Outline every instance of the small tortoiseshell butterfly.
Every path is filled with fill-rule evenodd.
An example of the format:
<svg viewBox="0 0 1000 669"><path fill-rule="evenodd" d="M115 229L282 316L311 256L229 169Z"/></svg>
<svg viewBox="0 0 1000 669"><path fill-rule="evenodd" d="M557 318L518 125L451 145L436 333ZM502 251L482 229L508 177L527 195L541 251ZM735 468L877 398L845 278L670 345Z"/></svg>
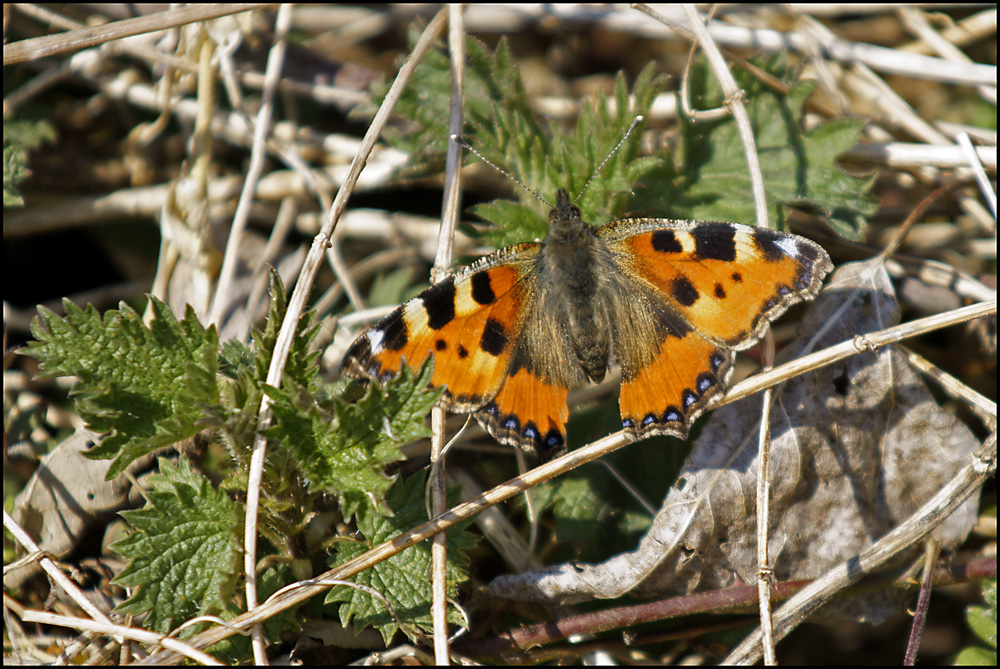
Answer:
<svg viewBox="0 0 1000 669"><path fill-rule="evenodd" d="M564 189L560 189L545 240L501 248L412 298L357 338L345 356L343 369L350 377L382 381L397 374L405 359L414 368L434 354L432 386L447 388L439 403L449 411L474 415L497 440L549 458L565 449L568 391L589 381L600 382L614 358L621 366L620 409L623 427L635 440L660 433L685 438L693 421L725 392L736 351L751 347L762 337L766 327L792 304L815 297L832 264L822 247L801 237L733 223L641 218L615 220L597 229L585 223Z"/></svg>

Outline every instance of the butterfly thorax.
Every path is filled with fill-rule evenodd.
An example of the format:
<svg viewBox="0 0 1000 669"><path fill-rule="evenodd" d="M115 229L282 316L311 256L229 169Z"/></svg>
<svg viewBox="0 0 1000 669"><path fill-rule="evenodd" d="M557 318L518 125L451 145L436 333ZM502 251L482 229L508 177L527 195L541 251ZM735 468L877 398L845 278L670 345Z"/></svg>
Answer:
<svg viewBox="0 0 1000 669"><path fill-rule="evenodd" d="M596 382L602 380L608 367L611 345L608 297L611 293L601 284L612 260L610 252L592 228L581 219L579 208L572 205L565 190L560 189L557 195L557 207L550 213L550 225L537 266L540 290L535 309L545 341L551 342L553 337L566 344L565 350L540 354L535 362L547 373L565 376L570 369L574 370L570 378L560 379L574 385L582 384L588 379Z"/></svg>

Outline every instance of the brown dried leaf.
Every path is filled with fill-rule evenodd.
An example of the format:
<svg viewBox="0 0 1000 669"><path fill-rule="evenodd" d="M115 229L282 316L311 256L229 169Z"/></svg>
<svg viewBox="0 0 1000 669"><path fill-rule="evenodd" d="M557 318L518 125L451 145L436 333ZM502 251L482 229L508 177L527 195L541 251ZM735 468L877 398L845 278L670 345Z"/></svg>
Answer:
<svg viewBox="0 0 1000 669"><path fill-rule="evenodd" d="M36 541L40 549L60 558L70 554L92 527L109 519L115 512L129 504L129 494L132 488L130 479L122 474L109 482L106 478L113 461L105 459L90 459L85 455L100 439L101 435L81 427L45 457L22 492L15 498L12 516ZM36 566L13 571L3 577L5 587L16 588L40 569ZM148 455L131 464L128 469L133 475L147 468L153 457Z"/></svg>

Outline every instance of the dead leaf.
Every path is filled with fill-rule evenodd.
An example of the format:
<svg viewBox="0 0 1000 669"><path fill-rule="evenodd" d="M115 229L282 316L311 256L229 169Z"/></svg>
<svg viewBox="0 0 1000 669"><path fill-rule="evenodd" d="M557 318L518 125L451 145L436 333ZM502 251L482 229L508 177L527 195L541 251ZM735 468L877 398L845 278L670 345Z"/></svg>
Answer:
<svg viewBox="0 0 1000 669"><path fill-rule="evenodd" d="M24 489L15 498L12 516L36 541L41 549L58 558L65 557L77 546L87 530L101 522L106 522L112 514L129 504L130 480L124 475L107 482L106 476L114 460L93 460L84 455L100 440L100 434L81 427L44 458ZM37 565L14 570L4 576L4 587L15 588L40 570ZM135 461L128 469L133 474L148 468L154 455L148 455Z"/></svg>

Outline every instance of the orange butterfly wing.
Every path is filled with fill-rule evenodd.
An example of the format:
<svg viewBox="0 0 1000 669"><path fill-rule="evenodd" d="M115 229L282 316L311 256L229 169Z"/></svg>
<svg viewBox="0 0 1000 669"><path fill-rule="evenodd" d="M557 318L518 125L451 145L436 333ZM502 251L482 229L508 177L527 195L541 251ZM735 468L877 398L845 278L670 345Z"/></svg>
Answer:
<svg viewBox="0 0 1000 669"><path fill-rule="evenodd" d="M546 461L566 448L566 425L569 415L567 399L569 388L558 382L548 381L522 367L509 372L495 398L476 414L478 420L499 442L533 452Z"/></svg>
<svg viewBox="0 0 1000 669"><path fill-rule="evenodd" d="M506 248L488 256L419 294L363 333L352 345L345 356L342 370L352 378L382 381L397 374L405 360L412 367L420 366L432 353L435 359L431 386L447 388L439 403L447 410L460 413L474 412L485 428L502 443L538 452L543 457L561 449L565 443L565 424L568 419L567 388L538 377L511 359L518 347L523 347L523 318L529 313L535 287L529 277L542 245L529 243Z"/></svg>
<svg viewBox="0 0 1000 669"><path fill-rule="evenodd" d="M505 264L496 252L436 284L402 305L359 337L345 355L343 369L352 378L382 381L398 374L404 360L412 367L420 366L432 353L435 359L431 387L448 387L440 403L449 411L468 412L479 408L495 396L503 380L529 295L526 291L529 287L520 280L530 262ZM538 253L539 244L525 244L502 251L503 257L517 256L528 261Z"/></svg>
<svg viewBox="0 0 1000 669"><path fill-rule="evenodd" d="M749 348L761 338L768 323L781 315L789 306L817 295L823 278L832 268L828 255L819 245L797 236L738 224L658 219L624 219L610 223L598 230L622 271L652 295L650 308L659 324L658 346L652 351L631 339L627 328L616 328L615 349L623 374L620 403L623 426L638 438L658 433L686 437L691 424L711 402L722 395L731 372L735 351Z"/></svg>

